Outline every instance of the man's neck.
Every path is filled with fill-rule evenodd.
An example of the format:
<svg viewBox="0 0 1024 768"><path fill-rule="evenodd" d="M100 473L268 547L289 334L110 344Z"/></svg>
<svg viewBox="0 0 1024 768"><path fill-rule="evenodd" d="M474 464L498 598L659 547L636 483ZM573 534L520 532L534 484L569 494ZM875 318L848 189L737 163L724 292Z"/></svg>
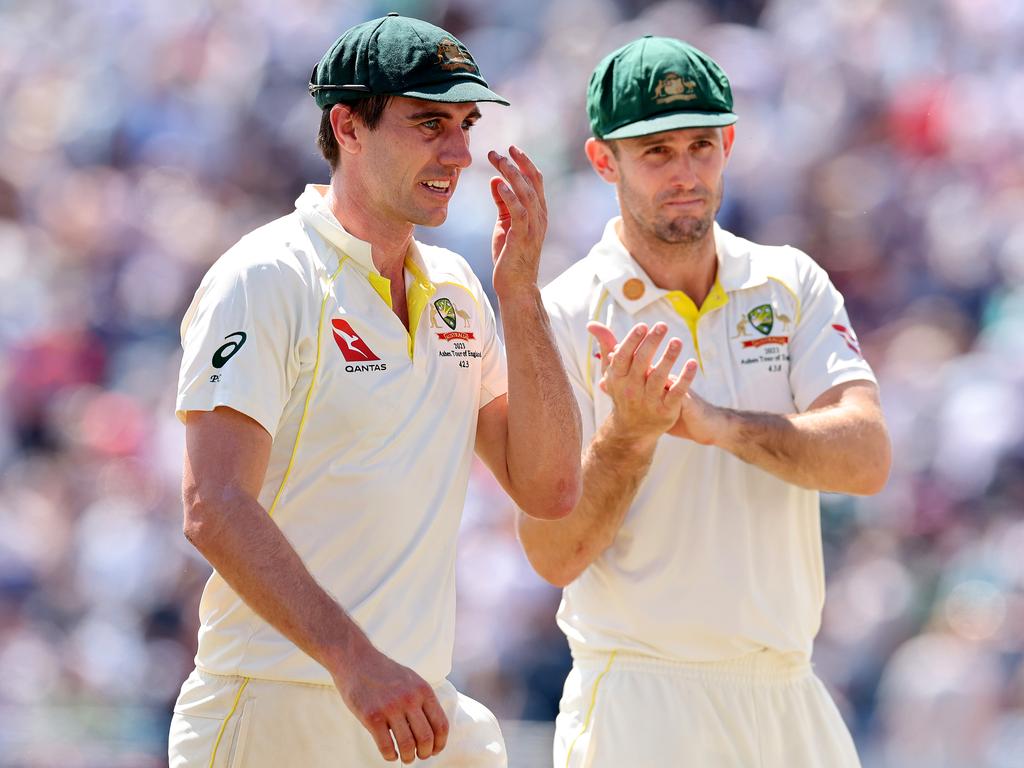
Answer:
<svg viewBox="0 0 1024 768"><path fill-rule="evenodd" d="M402 277L406 255L412 242L413 225L407 222L397 223L383 216L368 203L368 196L355 184L341 182L340 174L336 173L332 178L326 198L329 208L348 233L370 244L372 260L381 275L393 281Z"/></svg>
<svg viewBox="0 0 1024 768"><path fill-rule="evenodd" d="M684 243L668 243L644 231L624 215L617 224L617 234L628 252L658 287L667 290L678 290L684 292L699 308L713 286L717 272L717 260L713 227L699 241Z"/></svg>

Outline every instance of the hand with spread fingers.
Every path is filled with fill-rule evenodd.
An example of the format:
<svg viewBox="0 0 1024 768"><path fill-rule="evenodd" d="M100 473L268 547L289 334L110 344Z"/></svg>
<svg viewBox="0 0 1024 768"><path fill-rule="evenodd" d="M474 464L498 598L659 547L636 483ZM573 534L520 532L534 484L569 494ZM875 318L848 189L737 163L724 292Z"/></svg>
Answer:
<svg viewBox="0 0 1024 768"><path fill-rule="evenodd" d="M542 175L527 154L514 145L509 147L509 157L493 151L488 153L488 159L500 175L492 178L490 184L491 194L497 208L497 218L492 239L492 255L495 263L493 283L496 294L500 297L518 287L536 288L541 250L547 227L547 212Z"/></svg>
<svg viewBox="0 0 1024 768"><path fill-rule="evenodd" d="M653 445L661 435L673 427L680 418L680 410L696 374L697 362L688 359L679 378L672 377L670 373L682 349L682 341L673 337L658 362L652 365L652 361L668 330L664 323L657 323L649 329L644 323L635 326L620 345L609 328L598 322L589 322L587 328L600 345L603 376L599 385L613 400L614 408L609 418L618 434L646 445Z"/></svg>

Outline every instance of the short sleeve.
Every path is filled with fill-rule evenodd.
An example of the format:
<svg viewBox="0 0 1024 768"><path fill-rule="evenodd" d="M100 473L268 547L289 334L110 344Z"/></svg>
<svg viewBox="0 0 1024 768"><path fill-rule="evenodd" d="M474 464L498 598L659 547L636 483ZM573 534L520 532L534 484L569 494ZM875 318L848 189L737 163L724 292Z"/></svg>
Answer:
<svg viewBox="0 0 1024 768"><path fill-rule="evenodd" d="M202 282L184 318L181 328L183 355L178 384L176 415L183 421L187 410L209 411L219 406L226 406L250 416L274 436L300 367L297 340L301 323L301 308L307 303L295 294L300 279L294 272L275 263L239 264L239 259L229 259L230 252L211 269Z"/></svg>
<svg viewBox="0 0 1024 768"><path fill-rule="evenodd" d="M508 388L507 375L507 364L504 346L498 334L494 311L486 295L477 282L481 307L484 317L484 329L479 404L478 408L482 408L496 398L507 393Z"/></svg>
<svg viewBox="0 0 1024 768"><path fill-rule="evenodd" d="M804 255L805 261L800 288L801 305L798 323L790 341L790 381L795 403L799 411L805 411L823 393L836 385L855 380L877 381L871 368L862 355L858 341L847 314L842 296L832 284L824 270Z"/></svg>

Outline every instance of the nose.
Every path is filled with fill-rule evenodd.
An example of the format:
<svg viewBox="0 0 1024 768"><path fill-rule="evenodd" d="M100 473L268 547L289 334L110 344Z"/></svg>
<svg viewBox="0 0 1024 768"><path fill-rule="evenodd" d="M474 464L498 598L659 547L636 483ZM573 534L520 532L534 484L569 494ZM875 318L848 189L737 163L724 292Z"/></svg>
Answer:
<svg viewBox="0 0 1024 768"><path fill-rule="evenodd" d="M682 154L673 165L671 178L670 181L673 186L687 190L692 190L697 186L699 181L698 176L694 167L693 160L688 154Z"/></svg>
<svg viewBox="0 0 1024 768"><path fill-rule="evenodd" d="M460 126L455 126L446 132L437 160L443 165L450 168L464 169L471 164L472 158L469 148L469 133Z"/></svg>

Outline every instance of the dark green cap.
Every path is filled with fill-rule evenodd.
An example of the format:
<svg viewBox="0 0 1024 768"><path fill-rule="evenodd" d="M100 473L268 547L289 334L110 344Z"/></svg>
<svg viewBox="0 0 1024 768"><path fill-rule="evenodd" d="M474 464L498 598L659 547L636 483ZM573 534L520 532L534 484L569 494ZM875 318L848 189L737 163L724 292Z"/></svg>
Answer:
<svg viewBox="0 0 1024 768"><path fill-rule="evenodd" d="M603 139L631 138L673 129L729 125L736 122L730 84L725 74L714 60L693 46L673 38L645 36L622 47L605 57L593 71L588 88L587 107L594 136Z"/></svg>
<svg viewBox="0 0 1024 768"><path fill-rule="evenodd" d="M320 108L373 95L393 95L445 102L492 101L507 105L508 101L489 89L469 51L459 40L441 28L420 20L391 13L386 16L350 28L330 47L313 70L308 89Z"/></svg>

